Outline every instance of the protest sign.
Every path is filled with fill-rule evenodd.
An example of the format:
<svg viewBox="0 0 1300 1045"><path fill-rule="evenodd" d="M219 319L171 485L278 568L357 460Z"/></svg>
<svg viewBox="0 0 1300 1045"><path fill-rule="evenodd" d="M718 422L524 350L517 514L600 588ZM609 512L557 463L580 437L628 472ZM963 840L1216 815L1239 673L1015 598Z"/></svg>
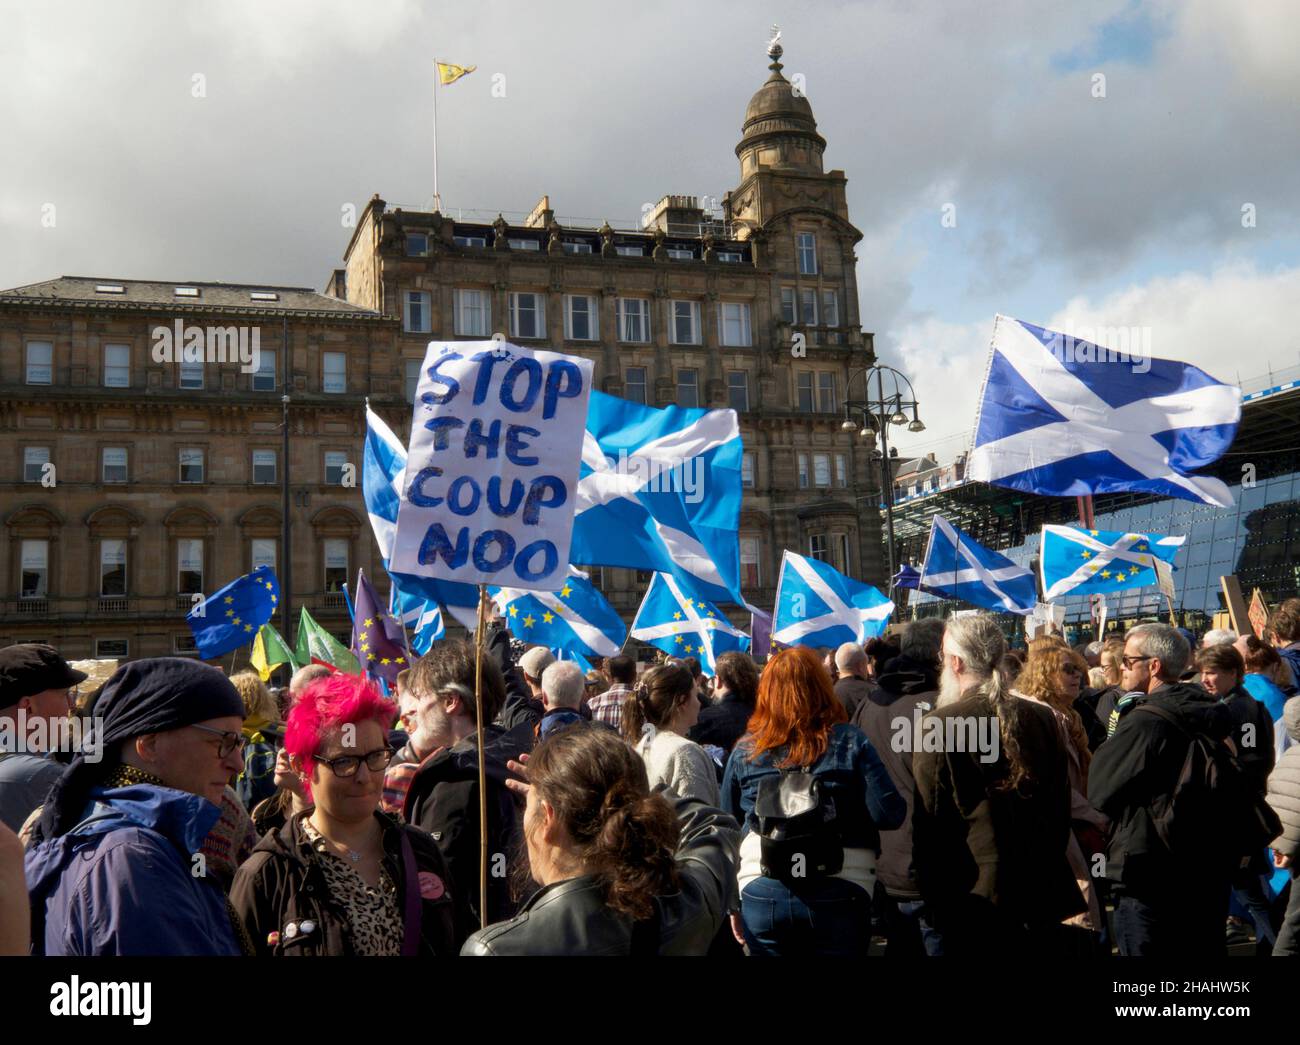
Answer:
<svg viewBox="0 0 1300 1045"><path fill-rule="evenodd" d="M393 571L454 581L550 591L560 588L568 571L570 544L593 365L590 360L493 341L430 343L421 372L391 563Z"/></svg>

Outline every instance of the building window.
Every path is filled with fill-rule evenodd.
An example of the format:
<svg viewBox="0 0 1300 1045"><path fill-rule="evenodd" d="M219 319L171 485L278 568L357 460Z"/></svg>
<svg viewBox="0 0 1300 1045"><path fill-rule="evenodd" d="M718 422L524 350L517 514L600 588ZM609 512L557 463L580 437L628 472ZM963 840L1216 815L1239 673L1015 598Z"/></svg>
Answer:
<svg viewBox="0 0 1300 1045"><path fill-rule="evenodd" d="M796 374L796 407L799 412L812 413L814 408L813 387L814 378L812 372L801 371Z"/></svg>
<svg viewBox="0 0 1300 1045"><path fill-rule="evenodd" d="M259 485L270 485L276 483L276 450L252 450L252 483Z"/></svg>
<svg viewBox="0 0 1300 1045"><path fill-rule="evenodd" d="M742 454L742 487L748 489L754 488L755 484L755 468L754 453L745 450Z"/></svg>
<svg viewBox="0 0 1300 1045"><path fill-rule="evenodd" d="M342 451L326 451L324 455L325 471L325 484L337 486L342 484L344 467L347 463L347 453Z"/></svg>
<svg viewBox="0 0 1300 1045"><path fill-rule="evenodd" d="M675 300L671 302L673 318L673 344L684 345L700 345L700 305L699 301Z"/></svg>
<svg viewBox="0 0 1300 1045"><path fill-rule="evenodd" d="M850 574L849 550L848 535L843 533L831 534L832 565L838 570L846 575Z"/></svg>
<svg viewBox="0 0 1300 1045"><path fill-rule="evenodd" d="M816 453L813 457L814 483L816 487L821 488L829 487L831 483L830 466L830 454Z"/></svg>
<svg viewBox="0 0 1300 1045"><path fill-rule="evenodd" d="M192 633L188 632L183 634L174 634L173 639L173 655L198 657L198 650L196 641Z"/></svg>
<svg viewBox="0 0 1300 1045"><path fill-rule="evenodd" d="M422 360L414 359L408 359L404 361L405 371L405 387L406 397L409 403L414 404L421 375Z"/></svg>
<svg viewBox="0 0 1300 1045"><path fill-rule="evenodd" d="M126 542L122 539L103 539L100 543L100 597L126 596Z"/></svg>
<svg viewBox="0 0 1300 1045"><path fill-rule="evenodd" d="M800 294L800 306L801 324L805 326L817 326L817 292L813 289L803 289Z"/></svg>
<svg viewBox="0 0 1300 1045"><path fill-rule="evenodd" d="M587 242L573 241L565 240L562 245L564 253L574 255L589 255L593 253L591 244Z"/></svg>
<svg viewBox="0 0 1300 1045"><path fill-rule="evenodd" d="M428 252L428 236L424 233L407 233L405 239L406 254L409 256L425 256Z"/></svg>
<svg viewBox="0 0 1300 1045"><path fill-rule="evenodd" d="M48 447L30 447L24 447L24 458L23 481L29 483L40 483L44 474L44 467L50 460L50 451Z"/></svg>
<svg viewBox="0 0 1300 1045"><path fill-rule="evenodd" d="M742 587L751 590L761 587L760 550L760 540L753 538L741 538L739 542L740 548L741 581Z"/></svg>
<svg viewBox="0 0 1300 1045"><path fill-rule="evenodd" d="M565 315L565 338L572 340L597 340L599 326L595 298L585 295L568 295L565 299L566 304Z"/></svg>
<svg viewBox="0 0 1300 1045"><path fill-rule="evenodd" d="M204 389L204 364L202 360L192 361L186 361L182 360L179 365L179 385L180 389L199 390Z"/></svg>
<svg viewBox="0 0 1300 1045"><path fill-rule="evenodd" d="M836 387L835 374L831 372L820 372L818 376L818 410L823 413L836 413Z"/></svg>
<svg viewBox="0 0 1300 1045"><path fill-rule="evenodd" d="M627 367L625 371L625 398L633 402L645 405L647 401L646 376L646 367Z"/></svg>
<svg viewBox="0 0 1300 1045"><path fill-rule="evenodd" d="M731 409L741 412L749 411L748 380L747 372L741 371L728 371L727 377L728 385L729 402Z"/></svg>
<svg viewBox="0 0 1300 1045"><path fill-rule="evenodd" d="M810 478L809 471L809 461L807 453L801 452L797 454L798 478L798 485L800 489L808 489Z"/></svg>
<svg viewBox="0 0 1300 1045"><path fill-rule="evenodd" d="M487 291L474 289L455 289L453 293L455 317L455 334L462 336L488 336L491 317L490 301Z"/></svg>
<svg viewBox="0 0 1300 1045"><path fill-rule="evenodd" d="M826 534L818 534L809 536L809 553L810 557L822 562L829 562L829 557Z"/></svg>
<svg viewBox="0 0 1300 1045"><path fill-rule="evenodd" d="M530 292L520 292L508 294L509 323L510 331L512 337L533 339L545 337L544 299L541 294Z"/></svg>
<svg viewBox="0 0 1300 1045"><path fill-rule="evenodd" d="M203 543L201 539L182 538L177 540L177 595L190 595L204 592L203 577Z"/></svg>
<svg viewBox="0 0 1300 1045"><path fill-rule="evenodd" d="M638 343L648 342L650 338L649 309L649 302L643 299L627 298L618 298L617 303L619 341Z"/></svg>
<svg viewBox="0 0 1300 1045"><path fill-rule="evenodd" d="M21 545L21 568L20 597L29 599L36 598L45 598L48 594L49 541L45 540L22 540Z"/></svg>
<svg viewBox="0 0 1300 1045"><path fill-rule="evenodd" d="M458 247L477 248L486 248L486 236L453 236L453 244Z"/></svg>
<svg viewBox="0 0 1300 1045"><path fill-rule="evenodd" d="M101 453L101 481L106 484L115 483L126 483L128 479L128 452L126 448L118 447L104 447Z"/></svg>
<svg viewBox="0 0 1300 1045"><path fill-rule="evenodd" d="M325 393L336 394L347 393L347 378L346 371L347 357L345 352L324 352L323 357L323 376L322 389Z"/></svg>
<svg viewBox="0 0 1300 1045"><path fill-rule="evenodd" d="M326 592L340 592L346 584L348 577L348 543L346 539L324 539L323 545L324 565L324 583Z"/></svg>
<svg viewBox="0 0 1300 1045"><path fill-rule="evenodd" d="M797 233L798 270L801 275L814 275L818 274L815 234L808 232Z"/></svg>
<svg viewBox="0 0 1300 1045"><path fill-rule="evenodd" d="M847 464L846 455L842 453L835 454L836 478L836 484L841 487L847 486Z"/></svg>
<svg viewBox="0 0 1300 1045"><path fill-rule="evenodd" d="M110 344L104 346L104 361L103 382L105 387L130 387L130 346L120 344Z"/></svg>
<svg viewBox="0 0 1300 1045"><path fill-rule="evenodd" d="M51 342L28 342L26 346L26 384L52 385L52 361L53 347Z"/></svg>
<svg viewBox="0 0 1300 1045"><path fill-rule="evenodd" d="M410 333L428 333L431 329L431 296L429 292L419 291L405 291L404 296L404 314L403 331Z"/></svg>
<svg viewBox="0 0 1300 1045"><path fill-rule="evenodd" d="M743 262L743 254L739 252L725 251L721 251L717 252L718 262L733 264Z"/></svg>
<svg viewBox="0 0 1300 1045"><path fill-rule="evenodd" d="M796 324L797 320L795 302L796 304L796 293L795 288L787 287L781 287L781 316L783 322L792 325Z"/></svg>
<svg viewBox="0 0 1300 1045"><path fill-rule="evenodd" d="M719 311L721 345L732 347L742 347L751 345L750 306L746 302L722 302Z"/></svg>
<svg viewBox="0 0 1300 1045"><path fill-rule="evenodd" d="M632 257L644 257L644 247L633 245L616 245L616 252L619 256Z"/></svg>
<svg viewBox="0 0 1300 1045"><path fill-rule="evenodd" d="M834 327L839 325L838 296L836 290L823 290L822 295L822 326Z"/></svg>
<svg viewBox="0 0 1300 1045"><path fill-rule="evenodd" d="M666 252L668 257L673 260L694 260L694 251L690 249L674 247L675 248L667 248Z"/></svg>
<svg viewBox="0 0 1300 1045"><path fill-rule="evenodd" d="M277 386L277 375L276 370L277 356L275 350L262 349L259 353L259 362L258 369L252 374L252 390L259 391L275 391Z"/></svg>
<svg viewBox="0 0 1300 1045"><path fill-rule="evenodd" d="M253 538L251 542L250 560L252 569L256 569L261 566L266 566L274 571L276 567L276 541L271 538Z"/></svg>
<svg viewBox="0 0 1300 1045"><path fill-rule="evenodd" d="M508 238L507 242L509 247L514 250L529 251L540 252L540 243L538 240L529 238Z"/></svg>
<svg viewBox="0 0 1300 1045"><path fill-rule="evenodd" d="M686 368L678 371L677 380L677 401L679 406L694 408L699 406L698 375L698 370L694 368Z"/></svg>
<svg viewBox="0 0 1300 1045"><path fill-rule="evenodd" d="M179 450L179 483L203 484L204 480L204 449L190 448Z"/></svg>
<svg viewBox="0 0 1300 1045"><path fill-rule="evenodd" d="M129 657L129 640L123 639L97 639L95 645L95 655L97 659L125 659Z"/></svg>

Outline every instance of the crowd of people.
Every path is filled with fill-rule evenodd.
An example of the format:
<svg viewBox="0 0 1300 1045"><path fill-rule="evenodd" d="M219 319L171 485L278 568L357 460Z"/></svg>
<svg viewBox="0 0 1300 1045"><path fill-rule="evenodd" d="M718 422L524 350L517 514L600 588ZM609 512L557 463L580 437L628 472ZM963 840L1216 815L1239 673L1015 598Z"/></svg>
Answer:
<svg viewBox="0 0 1300 1045"><path fill-rule="evenodd" d="M23 741L0 753L0 953L52 955L490 955L535 954L826 956L1055 955L1213 956L1252 938L1257 954L1298 955L1300 947L1300 666L1300 599L1275 610L1265 640L1217 629L1201 637L1155 622L1076 649L1050 634L1009 649L1005 621L983 612L914 621L864 645L781 649L760 665L744 652L723 653L707 678L696 659L608 657L589 673L494 626L481 654L468 641L442 640L387 687L313 663L274 691L253 671L234 675L183 657L129 661L94 691L53 647L29 644L0 649L0 735ZM58 724L78 719L89 729L77 750L57 750Z"/></svg>

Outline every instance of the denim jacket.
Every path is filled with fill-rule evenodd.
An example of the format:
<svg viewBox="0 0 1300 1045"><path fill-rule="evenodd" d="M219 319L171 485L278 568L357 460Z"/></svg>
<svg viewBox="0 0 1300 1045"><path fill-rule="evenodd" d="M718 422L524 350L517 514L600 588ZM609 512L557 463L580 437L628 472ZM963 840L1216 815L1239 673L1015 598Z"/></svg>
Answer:
<svg viewBox="0 0 1300 1045"><path fill-rule="evenodd" d="M892 830L902 825L906 816L906 804L897 791L884 765L870 742L860 730L846 723L832 726L827 749L812 767L812 774L834 802L842 843L846 848L866 848L880 854L879 830ZM738 820L742 819L747 830L757 832L758 824L753 812L761 778L780 774L779 764L785 757L784 748L765 752L752 762L748 757L752 744L747 737L740 741L728 760L721 790L722 808Z"/></svg>

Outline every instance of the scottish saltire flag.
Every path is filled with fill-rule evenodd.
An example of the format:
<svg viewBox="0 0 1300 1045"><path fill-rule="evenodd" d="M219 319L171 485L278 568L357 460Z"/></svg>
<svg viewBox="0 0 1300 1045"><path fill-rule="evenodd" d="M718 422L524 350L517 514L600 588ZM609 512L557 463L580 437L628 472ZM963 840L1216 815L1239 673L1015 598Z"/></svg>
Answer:
<svg viewBox="0 0 1300 1045"><path fill-rule="evenodd" d="M584 575L572 569L562 588L553 593L489 586L488 593L506 618L511 635L526 642L545 646L562 659L579 659L585 664L591 656L606 657L619 654L626 640L627 629L618 613Z"/></svg>
<svg viewBox="0 0 1300 1045"><path fill-rule="evenodd" d="M250 573L231 582L191 610L186 619L194 637L199 657L210 659L254 642L261 627L271 619L276 610L279 594L278 580L270 566L259 566Z"/></svg>
<svg viewBox="0 0 1300 1045"><path fill-rule="evenodd" d="M403 485L407 455L405 447L382 419L366 404L367 429L363 457L363 497L370 522L386 570L391 555ZM440 604L468 629L475 630L477 626L478 590L474 585L432 579L389 571L392 584L408 597Z"/></svg>
<svg viewBox="0 0 1300 1045"><path fill-rule="evenodd" d="M1037 588L1032 571L981 545L941 516L935 514L920 577L920 588L932 594L960 600L986 609L1024 615L1031 613L1037 600Z"/></svg>
<svg viewBox="0 0 1300 1045"><path fill-rule="evenodd" d="M735 411L648 407L592 390L578 487L571 553L572 562L653 570L671 575L712 602L741 602L738 534L741 499L741 440Z"/></svg>
<svg viewBox="0 0 1300 1045"><path fill-rule="evenodd" d="M772 639L785 646L835 647L849 641L861 643L884 632L895 605L874 587L847 577L823 562L786 551L783 555L777 590Z"/></svg>
<svg viewBox="0 0 1300 1045"><path fill-rule="evenodd" d="M892 587L898 589L906 589L919 590L921 574L913 565L905 563L901 565L892 582Z"/></svg>
<svg viewBox="0 0 1300 1045"><path fill-rule="evenodd" d="M1044 495L1074 496L1121 491L1138 491L1230 507L1233 501L1226 485L1216 478L1191 474L1222 456L1234 439L1241 412L1241 389L1218 381L1194 366L1125 349L1118 351L999 315L995 321L989 365L982 392L967 476L989 483Z"/></svg>
<svg viewBox="0 0 1300 1045"><path fill-rule="evenodd" d="M434 642L446 636L441 608L436 601L404 595L394 584L390 594L390 603L392 610L405 627L412 632L411 651L418 656L426 654Z"/></svg>
<svg viewBox="0 0 1300 1045"><path fill-rule="evenodd" d="M676 578L667 574L655 573L631 628L631 636L661 649L676 657L696 656L705 674L712 677L715 673L717 655L732 650L747 651L750 647L750 638L712 604Z"/></svg>
<svg viewBox="0 0 1300 1045"><path fill-rule="evenodd" d="M1045 598L1050 601L1066 594L1086 594L1119 590L1157 584L1156 559L1172 564L1186 537L1093 530L1058 525L1043 525L1039 559Z"/></svg>
<svg viewBox="0 0 1300 1045"><path fill-rule="evenodd" d="M393 614L382 609L376 591L360 569L358 573L354 612L351 650L366 673L382 679L390 685L395 684L397 675L409 666L405 635L401 624Z"/></svg>

